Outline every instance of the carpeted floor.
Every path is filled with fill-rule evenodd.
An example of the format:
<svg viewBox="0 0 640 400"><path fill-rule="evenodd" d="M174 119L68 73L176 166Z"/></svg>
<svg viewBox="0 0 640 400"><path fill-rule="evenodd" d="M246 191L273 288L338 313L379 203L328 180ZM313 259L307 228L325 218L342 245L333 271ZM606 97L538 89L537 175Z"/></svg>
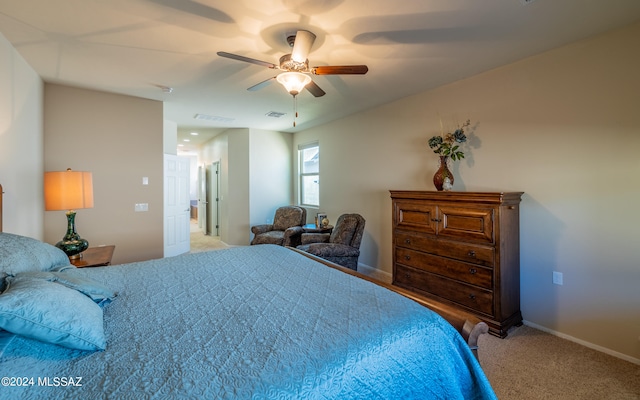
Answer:
<svg viewBox="0 0 640 400"><path fill-rule="evenodd" d="M190 252L194 253L211 250L215 250L219 249L228 248L229 246L222 242L219 237L205 235L201 232L193 232L193 230L190 234L190 242L191 248Z"/></svg>
<svg viewBox="0 0 640 400"><path fill-rule="evenodd" d="M640 366L566 340L527 326L511 328L508 335L504 340L490 335L483 335L479 341L479 356L480 362L499 399L504 400L564 399L571 400L640 400Z"/></svg>

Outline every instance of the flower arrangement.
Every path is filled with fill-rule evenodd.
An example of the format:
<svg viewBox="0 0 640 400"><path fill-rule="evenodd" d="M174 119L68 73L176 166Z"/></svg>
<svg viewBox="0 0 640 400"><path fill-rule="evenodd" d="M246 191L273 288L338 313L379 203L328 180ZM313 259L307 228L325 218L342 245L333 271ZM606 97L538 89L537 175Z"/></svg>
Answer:
<svg viewBox="0 0 640 400"><path fill-rule="evenodd" d="M460 150L460 144L466 142L467 138L464 133L465 129L470 125L470 120L468 120L460 126L452 133L444 133L431 137L428 142L430 148L433 149L434 153L444 156L449 157L453 160L459 160L464 158L464 152Z"/></svg>

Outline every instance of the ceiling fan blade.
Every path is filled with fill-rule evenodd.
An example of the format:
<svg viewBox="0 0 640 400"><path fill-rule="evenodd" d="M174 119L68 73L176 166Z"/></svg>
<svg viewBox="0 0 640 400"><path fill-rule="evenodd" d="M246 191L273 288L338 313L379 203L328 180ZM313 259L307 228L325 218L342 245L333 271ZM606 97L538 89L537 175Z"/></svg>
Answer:
<svg viewBox="0 0 640 400"><path fill-rule="evenodd" d="M312 81L304 87L315 97L320 97L325 95L326 93L313 81Z"/></svg>
<svg viewBox="0 0 640 400"><path fill-rule="evenodd" d="M275 75L274 77L267 79L259 83L252 86L247 89L249 91L256 91L261 89L271 84L276 78Z"/></svg>
<svg viewBox="0 0 640 400"><path fill-rule="evenodd" d="M273 69L277 69L278 68L275 64L259 60L238 55L230 53L224 52L217 52L217 55L235 60L251 63L266 67Z"/></svg>
<svg viewBox="0 0 640 400"><path fill-rule="evenodd" d="M307 59L312 46L316 38L315 34L305 30L297 31L291 55L291 59L295 61L300 63L304 63Z"/></svg>
<svg viewBox="0 0 640 400"><path fill-rule="evenodd" d="M311 72L316 75L328 75L351 74L366 74L368 71L368 67L365 65L349 65L347 66L320 66L311 68Z"/></svg>

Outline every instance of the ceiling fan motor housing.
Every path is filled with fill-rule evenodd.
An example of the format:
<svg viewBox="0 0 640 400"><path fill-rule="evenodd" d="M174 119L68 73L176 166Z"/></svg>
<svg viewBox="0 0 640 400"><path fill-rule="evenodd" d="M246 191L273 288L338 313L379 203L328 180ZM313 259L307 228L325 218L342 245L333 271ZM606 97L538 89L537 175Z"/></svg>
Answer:
<svg viewBox="0 0 640 400"><path fill-rule="evenodd" d="M287 54L279 58L281 59L279 60L280 64L280 69L287 71L294 72L309 72L308 59L301 63L296 61L291 58L291 54Z"/></svg>

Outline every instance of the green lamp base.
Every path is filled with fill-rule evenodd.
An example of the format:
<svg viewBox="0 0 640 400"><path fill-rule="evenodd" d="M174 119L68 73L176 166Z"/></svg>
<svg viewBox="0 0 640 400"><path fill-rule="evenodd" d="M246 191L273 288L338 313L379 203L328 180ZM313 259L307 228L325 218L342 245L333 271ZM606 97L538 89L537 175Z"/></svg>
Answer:
<svg viewBox="0 0 640 400"><path fill-rule="evenodd" d="M77 233L75 227L75 211L71 210L66 213L68 223L67 232L63 239L54 245L62 250L63 250L70 259L76 259L81 258L81 253L89 247L89 244L87 240L81 238Z"/></svg>

